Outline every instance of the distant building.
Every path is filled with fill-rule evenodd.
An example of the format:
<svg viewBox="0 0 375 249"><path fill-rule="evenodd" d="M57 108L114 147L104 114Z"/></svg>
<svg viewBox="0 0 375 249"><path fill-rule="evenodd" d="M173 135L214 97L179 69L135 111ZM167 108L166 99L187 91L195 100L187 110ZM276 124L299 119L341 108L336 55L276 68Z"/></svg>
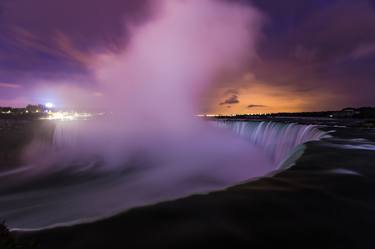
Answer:
<svg viewBox="0 0 375 249"><path fill-rule="evenodd" d="M38 105L27 105L26 109L28 112L29 113L41 113L46 111L47 110L45 106L40 104Z"/></svg>

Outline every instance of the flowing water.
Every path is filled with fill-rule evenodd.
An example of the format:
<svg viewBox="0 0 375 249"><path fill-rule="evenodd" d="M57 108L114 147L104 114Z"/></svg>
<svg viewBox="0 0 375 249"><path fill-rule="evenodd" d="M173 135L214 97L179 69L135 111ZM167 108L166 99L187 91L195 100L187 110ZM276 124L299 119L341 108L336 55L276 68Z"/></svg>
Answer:
<svg viewBox="0 0 375 249"><path fill-rule="evenodd" d="M107 217L130 208L183 197L196 193L202 193L217 190L277 171L283 161L287 159L297 147L305 142L322 138L326 134L313 126L267 122L235 122L215 121L211 127L195 136L191 134L182 138L162 140L162 134L158 137L150 137L145 143L128 136L123 137L116 133L98 132L98 125L92 126L86 121L86 123L58 122L52 143L39 144L33 163L20 169L0 174L0 217L6 220L11 228L24 229L36 229L81 223ZM114 134L121 139L115 139L109 134Z"/></svg>
<svg viewBox="0 0 375 249"><path fill-rule="evenodd" d="M308 141L320 140L322 138L327 136L327 133L320 130L314 125L302 125L294 123L287 123L287 124L275 122L264 122L266 121L259 122L228 121L214 122L219 128L227 128L245 139L251 143L261 147L272 159L275 164L279 164L286 160L293 151L294 149Z"/></svg>

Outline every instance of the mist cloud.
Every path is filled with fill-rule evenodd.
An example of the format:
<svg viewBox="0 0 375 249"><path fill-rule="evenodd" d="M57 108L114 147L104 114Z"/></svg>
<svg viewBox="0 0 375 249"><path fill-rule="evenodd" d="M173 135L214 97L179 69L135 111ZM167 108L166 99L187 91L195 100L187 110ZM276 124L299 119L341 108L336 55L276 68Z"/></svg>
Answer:
<svg viewBox="0 0 375 249"><path fill-rule="evenodd" d="M86 94L71 87L59 87L65 102L71 101L82 106L99 106L113 111L106 119L80 123L77 125L63 124L61 129L65 130L61 134L73 134L73 138L60 138L64 151L62 156L55 157L73 160L77 157L86 159L100 156L109 168L121 165L139 151L151 157L156 157L177 170L176 174L185 167L204 167L215 164L216 154L226 152L229 159L238 161L237 167L244 167L250 161L242 160L242 156L231 153L231 139L224 139L227 143L212 147L213 141L220 139L220 135L213 135L206 123L194 117L199 111L199 101L202 95L213 87L218 76L241 72L244 64L256 57L256 49L263 17L254 7L220 1L209 0L171 1L158 1L152 18L141 25L127 27L131 37L119 52L105 51L94 55L88 69L96 86L95 91L90 87ZM234 103L238 101L236 94L228 102ZM233 171L234 177L242 177L239 172ZM69 96L69 89L77 93ZM198 152L196 144L202 144ZM195 157L202 153L208 156ZM180 162L176 158L187 158ZM64 140L70 145L64 147ZM72 146L69 141L76 141ZM172 147L175 154L170 154Z"/></svg>
<svg viewBox="0 0 375 249"><path fill-rule="evenodd" d="M107 52L96 56L89 69L100 93L100 100L82 99L81 105L100 103L112 110L106 116L88 121L66 122L57 123L53 145L39 146L39 141L35 141L30 148L29 158L35 172L41 171L51 173L61 170L75 173L79 176L86 172L100 174L100 181L91 183L87 189L78 187L61 195L53 194L74 208L67 209L58 202L59 206L51 208L51 199L48 199L49 206L38 205L40 215L32 217L32 226L45 221L44 216L49 214L45 210L53 210L53 221L65 222L75 219L111 214L138 205L144 205L163 200L185 196L193 193L218 189L265 174L276 167L266 152L242 139L233 136L231 132L227 132L217 129L210 123L194 116L199 109L198 102L204 92L210 90L219 75L242 71L243 63L254 58L259 29L262 18L256 9L222 1L207 0L169 1L158 1L157 12L152 20L139 26L131 27L131 37L125 49L117 53ZM35 148L41 148L45 151L35 153ZM77 101L76 96L72 96L72 101Z"/></svg>

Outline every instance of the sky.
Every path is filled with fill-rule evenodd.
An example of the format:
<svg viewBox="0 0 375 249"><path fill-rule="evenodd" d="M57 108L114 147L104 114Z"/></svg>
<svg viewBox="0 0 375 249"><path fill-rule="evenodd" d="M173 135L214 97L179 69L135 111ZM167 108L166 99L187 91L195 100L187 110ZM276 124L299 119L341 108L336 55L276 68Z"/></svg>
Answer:
<svg viewBox="0 0 375 249"><path fill-rule="evenodd" d="M259 19L255 27L258 33L255 46L256 54L251 60L244 62L243 69L235 75L217 77L215 84L200 98L201 113L215 113L228 114L334 110L352 106L375 106L375 0L216 0L243 5L252 5L259 13ZM0 106L23 106L29 103L55 102L61 106L65 105L63 95L70 95L70 99L93 98L101 98L102 94L97 88L91 74L95 58L102 57L109 53L126 50L132 35L131 28L152 22L157 12L157 5L155 0L23 0L0 0Z"/></svg>

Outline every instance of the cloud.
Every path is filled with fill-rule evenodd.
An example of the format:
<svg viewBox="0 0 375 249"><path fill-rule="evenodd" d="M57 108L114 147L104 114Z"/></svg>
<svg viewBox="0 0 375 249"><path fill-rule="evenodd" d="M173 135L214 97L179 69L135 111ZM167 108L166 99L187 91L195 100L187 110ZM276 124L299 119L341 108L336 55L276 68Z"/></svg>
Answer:
<svg viewBox="0 0 375 249"><path fill-rule="evenodd" d="M251 104L246 107L248 108L263 108L268 106L265 105L255 104Z"/></svg>
<svg viewBox="0 0 375 249"><path fill-rule="evenodd" d="M367 44L358 46L352 53L351 56L354 59L358 59L366 57L373 56L375 55L375 43L371 43L373 44Z"/></svg>
<svg viewBox="0 0 375 249"><path fill-rule="evenodd" d="M328 109L341 108L348 105L362 106L375 104L372 92L375 91L373 81L375 74L372 66L375 61L375 6L371 1L365 0L331 1L323 4L318 1L307 0L300 3L288 1L279 4L288 7L283 9L272 1L259 1L264 12L273 14L268 29L272 31L266 32L264 41L260 45L259 52L260 60L250 68L258 81L265 85L276 87L283 87L298 96L307 92L313 92L317 95L322 96L330 92L336 93L332 98L314 104L315 108ZM290 12L298 14L292 21L286 18ZM306 1L312 7L304 6ZM242 95L244 90L240 88Z"/></svg>
<svg viewBox="0 0 375 249"><path fill-rule="evenodd" d="M8 83L4 83L0 82L0 88L12 88L17 89L22 87L22 86L18 84Z"/></svg>
<svg viewBox="0 0 375 249"><path fill-rule="evenodd" d="M232 95L228 98L219 104L222 105L227 105L238 104L240 102L237 95L234 94Z"/></svg>
<svg viewBox="0 0 375 249"><path fill-rule="evenodd" d="M89 74L87 66L92 60L92 54L109 50L114 51L125 45L130 36L129 31L131 27L136 26L148 20L152 17L154 1L144 0L109 0L104 2L100 0L53 1L47 0L36 0L32 2L25 0L14 1L4 0L0 2L0 63L5 73L0 73L0 81L15 81L21 77L27 79L19 84L29 84L29 78L25 75L30 73L33 77L44 78L51 76L58 78L62 74Z"/></svg>
<svg viewBox="0 0 375 249"><path fill-rule="evenodd" d="M375 74L372 66L375 62L375 3L371 0L322 1L310 0L301 1L295 0L276 1L272 0L225 0L229 2L253 3L262 15L253 31L260 34L258 39L254 39L257 60L245 65L250 77L242 82L227 78L208 92L221 91L202 105L217 107L219 102L225 105L222 101L240 93L242 102L249 87L256 82L265 86L286 88L293 94L299 96L310 91L320 96L330 92L336 93L330 99L315 103L316 108L334 109L349 105L375 105L373 94L375 90L373 81ZM91 64L97 53L122 51L131 39L131 29L154 19L157 1L147 0L109 0L104 3L100 0L78 0L74 1L26 0L2 0L0 4L0 82L14 82L25 87L32 86L31 80L37 78L50 79L52 85L62 77L66 78L90 74ZM247 105L238 105L231 108L240 107L246 111ZM0 90L0 96L8 94ZM228 89L224 94L221 87ZM65 17L69 10L69 18Z"/></svg>

